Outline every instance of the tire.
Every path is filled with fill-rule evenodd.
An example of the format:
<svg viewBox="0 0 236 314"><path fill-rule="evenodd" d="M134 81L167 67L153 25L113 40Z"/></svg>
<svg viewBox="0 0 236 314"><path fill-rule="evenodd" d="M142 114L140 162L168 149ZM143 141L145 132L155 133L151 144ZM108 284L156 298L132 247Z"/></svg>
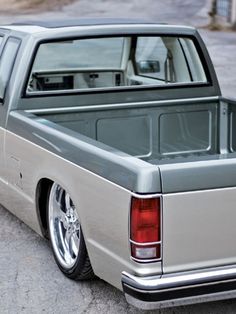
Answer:
<svg viewBox="0 0 236 314"><path fill-rule="evenodd" d="M90 262L85 243L80 222L78 216L77 211L69 194L58 184L54 183L51 188L48 199L47 213L49 236L55 260L60 269L68 278L76 280L83 280L92 279L94 275Z"/></svg>

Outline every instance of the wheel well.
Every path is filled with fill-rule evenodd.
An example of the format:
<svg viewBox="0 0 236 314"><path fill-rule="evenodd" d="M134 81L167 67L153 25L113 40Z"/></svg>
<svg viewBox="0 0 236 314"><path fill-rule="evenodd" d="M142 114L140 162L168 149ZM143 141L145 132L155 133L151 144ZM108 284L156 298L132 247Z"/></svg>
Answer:
<svg viewBox="0 0 236 314"><path fill-rule="evenodd" d="M53 183L53 181L47 178L42 178L38 183L36 193L36 205L38 217L42 233L44 237L48 238L48 234L47 215L47 205L49 194L50 189Z"/></svg>

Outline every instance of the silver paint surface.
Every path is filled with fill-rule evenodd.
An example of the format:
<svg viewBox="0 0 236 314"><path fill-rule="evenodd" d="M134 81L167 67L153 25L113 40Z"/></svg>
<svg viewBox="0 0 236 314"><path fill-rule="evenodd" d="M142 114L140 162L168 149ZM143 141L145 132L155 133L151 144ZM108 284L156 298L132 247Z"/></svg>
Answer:
<svg viewBox="0 0 236 314"><path fill-rule="evenodd" d="M163 273L170 273L191 270L216 266L228 265L236 263L236 253L234 240L236 236L236 230L235 226L236 214L235 208L236 198L236 187L231 188L227 188L180 193L163 195Z"/></svg>
<svg viewBox="0 0 236 314"><path fill-rule="evenodd" d="M20 188L8 189L7 195L8 197L5 201L4 206L11 209L15 215L28 224L30 227L39 232L39 225L36 217L35 198L35 187L41 178L48 178L56 182L66 189L70 195L78 211L79 219L83 227L83 231L89 254L94 271L101 278L111 283L119 288L121 287L120 274L124 269L128 271L142 275L150 273L161 273L161 263L154 263L147 265L138 264L130 260L128 226L128 216L131 196L131 192L50 152L8 131L6 137L6 160L9 160L9 156L16 155L21 161L22 182L24 193L28 198L22 198L22 192ZM19 204L18 199L21 199L21 211L19 211ZM40 167L35 167L35 165L40 165ZM27 210L31 212L29 216Z"/></svg>
<svg viewBox="0 0 236 314"><path fill-rule="evenodd" d="M45 133L50 132L46 125L26 116L21 112L15 112L8 121L8 110L6 106L1 109L1 126L9 125L9 130L6 134L2 128L3 143L6 143L5 152L6 154L0 162L4 164L5 169L11 168L10 174L3 172L1 181L2 191L6 188L6 193L3 199L5 206L9 208L20 218L35 230L40 233L39 225L37 219L35 205L35 187L40 179L46 177L56 181L68 189L74 201L81 209L79 215L84 228L89 254L96 274L116 286L120 288L120 277L123 270L142 276L161 274L161 263L145 265L138 264L129 260L128 229L128 216L131 194L128 186L121 187L118 182L114 183L85 169L63 155L60 148L55 141L45 137ZM31 29L28 34L17 30L14 34L22 38L22 46L16 62L5 100L11 109L31 109L30 106L33 102L33 108L37 108L42 101L42 109L48 105L49 99L20 99L24 81L25 67L34 49L36 43L43 38L46 32L30 35L29 33L36 31ZM129 102L136 101L142 95L141 100L148 101L152 98L162 99L167 96L168 92L154 92L140 91L130 96L128 91L115 96L102 94L97 96L95 105L118 102ZM192 252L185 266L181 256L173 254L175 247L175 239L169 237L168 232L178 233L178 228L170 230L166 233L163 238L168 242L167 249L164 253L170 258L165 267L169 271L180 265L179 269L195 267L199 267L199 263L194 264L192 260L196 252ZM174 90L170 98L189 98L211 96L219 96L220 92L213 72L213 86L181 91ZM137 188L136 192L160 192L159 172L157 169L154 176L150 175L155 167L146 163L148 169L142 167L143 173L139 182L145 182L146 176L150 179L148 186L142 185L137 185L136 179L129 181ZM58 37L76 34L77 30L70 30L62 33L51 32L47 34L46 38ZM132 173L136 175L142 162L134 158L127 167L128 171L135 163L135 168ZM64 98L59 99L55 97L51 98L53 108L63 107ZM98 28L95 34L121 33L118 29L107 30ZM80 99L84 106L92 103L91 96L81 95ZM158 31L175 33L175 29L164 25ZM82 29L80 35L94 34L94 28ZM219 227L220 205L217 206L216 211L217 215L215 229ZM179 32L196 34L194 30L180 28L175 28ZM170 216L171 208L167 205L164 227ZM165 184L168 192L176 192L176 180L174 187L169 188L169 183ZM231 218L235 218L231 204L228 210ZM131 32L143 31L141 27L135 27ZM197 213L197 219L202 222L203 214ZM156 32L156 29L147 28L146 33ZM187 214L186 210L179 207L181 215ZM194 235L190 234L189 243L195 240ZM211 63L206 53L207 64L212 68ZM180 246L180 251L186 255L186 249ZM216 205L211 196L209 196L210 203ZM95 144L96 156L100 147ZM36 129L38 133L32 137L31 133ZM197 200L191 195L189 202ZM187 176L192 173L190 169L183 177ZM217 181L216 188L224 178ZM61 135L60 130L52 135ZM212 260L212 255L208 253L208 259ZM88 212L88 208L92 210L93 216ZM185 192L183 198L180 203L185 201ZM203 230L207 237L206 230L205 225ZM201 162L206 166L205 159ZM108 242L107 234L111 235ZM127 27L122 30L127 33ZM106 150L102 146L102 153ZM112 158L116 155L112 151ZM192 189L188 185L185 189ZM21 128L28 124L26 129ZM189 221L194 224L193 218ZM231 184L235 184L232 178ZM83 196L89 195L89 199ZM179 238L183 239L183 233ZM67 135L65 142L69 139ZM221 196L225 196L224 191ZM223 204L221 199L219 204ZM74 98L69 101L73 102ZM15 126L13 122L17 122Z"/></svg>

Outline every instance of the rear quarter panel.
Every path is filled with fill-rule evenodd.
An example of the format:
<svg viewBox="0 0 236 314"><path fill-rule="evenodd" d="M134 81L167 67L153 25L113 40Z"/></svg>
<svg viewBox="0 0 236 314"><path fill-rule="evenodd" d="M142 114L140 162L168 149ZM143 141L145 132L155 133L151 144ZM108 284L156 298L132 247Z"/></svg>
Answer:
<svg viewBox="0 0 236 314"><path fill-rule="evenodd" d="M7 193L8 197L5 201L4 205L36 231L39 232L39 224L37 218L35 201L37 185L41 178L48 178L58 183L68 191L78 211L88 251L93 268L96 275L117 287L121 289L121 275L122 271L126 271L142 275L153 273L157 274L161 272L161 267L160 263L153 263L149 265L144 265L136 263L130 259L129 236L129 210L130 206L131 192L91 172L80 167L9 131L6 132L6 152L7 168L13 157L18 160L19 172L23 175L20 184L16 184L15 180L13 179L16 174L16 170L12 167L9 174L9 184Z"/></svg>

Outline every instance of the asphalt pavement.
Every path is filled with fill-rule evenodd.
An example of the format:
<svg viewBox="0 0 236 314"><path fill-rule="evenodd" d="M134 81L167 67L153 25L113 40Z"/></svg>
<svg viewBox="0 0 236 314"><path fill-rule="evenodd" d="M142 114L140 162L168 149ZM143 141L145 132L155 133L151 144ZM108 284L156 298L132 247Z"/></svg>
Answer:
<svg viewBox="0 0 236 314"><path fill-rule="evenodd" d="M0 314L33 313L63 313L67 314L74 313L156 313L168 314L207 313L236 313L236 300L221 301L147 312L135 309L127 304L122 293L110 285L99 279L87 282L75 282L66 278L58 269L54 262L49 243L40 237L6 210L0 207ZM147 0L143 1L137 0L98 0L94 1L80 0L55 12L50 12L34 14L30 13L26 14L0 15L0 24L13 22L21 20L36 19L85 16L92 17L98 16L115 17L137 17L146 18L161 22L191 25L197 26L205 41L217 71L224 96L234 97L236 84L236 33L230 32L211 32L202 27L208 23L207 14L209 6L209 0Z"/></svg>

